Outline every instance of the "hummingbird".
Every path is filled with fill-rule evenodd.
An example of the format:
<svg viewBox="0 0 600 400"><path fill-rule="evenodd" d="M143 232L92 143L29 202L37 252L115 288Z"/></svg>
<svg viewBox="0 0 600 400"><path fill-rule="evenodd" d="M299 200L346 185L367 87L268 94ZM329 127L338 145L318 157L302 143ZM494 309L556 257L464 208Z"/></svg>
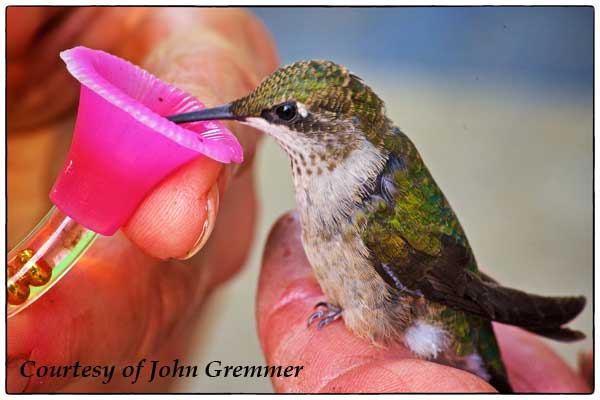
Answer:
<svg viewBox="0 0 600 400"><path fill-rule="evenodd" d="M222 106L166 117L177 124L205 120L235 120L258 129L273 137L289 157L302 232L301 237L304 250L327 301L318 303L306 322L320 328L342 317L346 327L356 335L382 346L404 344L416 357L452 366L474 373L502 392L512 392L491 321L514 325L555 340L574 341L584 337L583 333L565 327L585 306L585 297L546 297L503 286L478 269L477 262L459 220L409 137L387 117L384 102L363 80L342 66L330 61L311 60L298 62L280 68L267 77L248 95Z"/></svg>

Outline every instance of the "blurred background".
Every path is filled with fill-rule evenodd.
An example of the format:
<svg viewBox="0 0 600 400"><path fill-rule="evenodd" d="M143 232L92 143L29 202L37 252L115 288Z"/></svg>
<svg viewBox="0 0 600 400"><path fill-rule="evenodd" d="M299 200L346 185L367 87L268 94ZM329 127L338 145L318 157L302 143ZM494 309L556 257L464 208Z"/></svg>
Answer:
<svg viewBox="0 0 600 400"><path fill-rule="evenodd" d="M343 64L365 80L386 102L389 117L411 137L461 220L481 267L507 285L546 295L584 294L590 300L584 312L570 325L587 333L587 340L568 345L547 341L574 366L579 351L592 347L592 325L593 109L593 7L434 7L416 8L252 8L274 35L284 64L303 59L324 58ZM254 314L255 292L262 250L271 225L284 212L295 207L288 160L271 139L266 140L257 157L261 213L254 250L246 269L212 298L193 362L199 366L217 358L230 365L264 364L256 334ZM267 379L213 378L200 377L181 381L180 391L241 392L273 391Z"/></svg>

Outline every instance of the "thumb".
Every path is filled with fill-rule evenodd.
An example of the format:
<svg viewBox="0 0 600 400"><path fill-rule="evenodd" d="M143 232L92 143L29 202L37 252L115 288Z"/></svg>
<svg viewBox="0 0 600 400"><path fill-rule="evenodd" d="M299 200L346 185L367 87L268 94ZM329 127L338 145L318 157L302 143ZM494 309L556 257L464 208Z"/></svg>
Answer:
<svg viewBox="0 0 600 400"><path fill-rule="evenodd" d="M184 259L192 255L202 247L212 232L215 222L220 200L220 189L217 180L219 174L223 169L221 165L216 162L205 157L199 157L181 168L170 176L157 187L145 199L124 228L125 234L141 249L148 254L160 259L175 258Z"/></svg>

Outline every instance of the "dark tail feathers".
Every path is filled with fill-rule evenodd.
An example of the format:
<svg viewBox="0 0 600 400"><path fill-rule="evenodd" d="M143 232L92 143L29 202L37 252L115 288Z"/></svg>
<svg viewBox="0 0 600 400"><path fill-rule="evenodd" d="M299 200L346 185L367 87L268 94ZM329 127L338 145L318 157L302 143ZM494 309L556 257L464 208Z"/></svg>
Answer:
<svg viewBox="0 0 600 400"><path fill-rule="evenodd" d="M577 297L540 297L534 302L540 302L538 306L543 315L548 315L544 320L538 321L536 325L529 323L521 326L526 329L539 335L550 338L555 340L569 342L584 339L585 335L579 331L572 330L561 325L568 323L580 313L586 304L586 300L583 296Z"/></svg>
<svg viewBox="0 0 600 400"><path fill-rule="evenodd" d="M484 284L471 286L467 288L470 297L477 299L479 304L483 306L488 317L493 320L504 323L518 326L535 333L553 339L561 341L575 341L585 337L584 333L561 327L576 317L582 310L587 302L584 296L564 297L550 297L531 294L518 290L501 286L494 282L483 280Z"/></svg>
<svg viewBox="0 0 600 400"><path fill-rule="evenodd" d="M555 328L533 328L523 327L529 331L548 338L559 341L570 342L580 340L585 338L585 334L579 331L573 330L566 328L559 327Z"/></svg>

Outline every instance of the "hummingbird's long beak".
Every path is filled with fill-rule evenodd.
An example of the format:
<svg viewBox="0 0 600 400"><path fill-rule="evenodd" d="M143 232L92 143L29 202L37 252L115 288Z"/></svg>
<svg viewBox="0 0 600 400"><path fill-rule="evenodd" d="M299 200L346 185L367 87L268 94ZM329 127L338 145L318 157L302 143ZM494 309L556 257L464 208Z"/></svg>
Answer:
<svg viewBox="0 0 600 400"><path fill-rule="evenodd" d="M173 122L178 124L190 122L213 120L244 120L244 118L234 114L231 110L230 104L226 104L218 107L209 108L198 111L191 112L173 115L166 117L168 119Z"/></svg>

